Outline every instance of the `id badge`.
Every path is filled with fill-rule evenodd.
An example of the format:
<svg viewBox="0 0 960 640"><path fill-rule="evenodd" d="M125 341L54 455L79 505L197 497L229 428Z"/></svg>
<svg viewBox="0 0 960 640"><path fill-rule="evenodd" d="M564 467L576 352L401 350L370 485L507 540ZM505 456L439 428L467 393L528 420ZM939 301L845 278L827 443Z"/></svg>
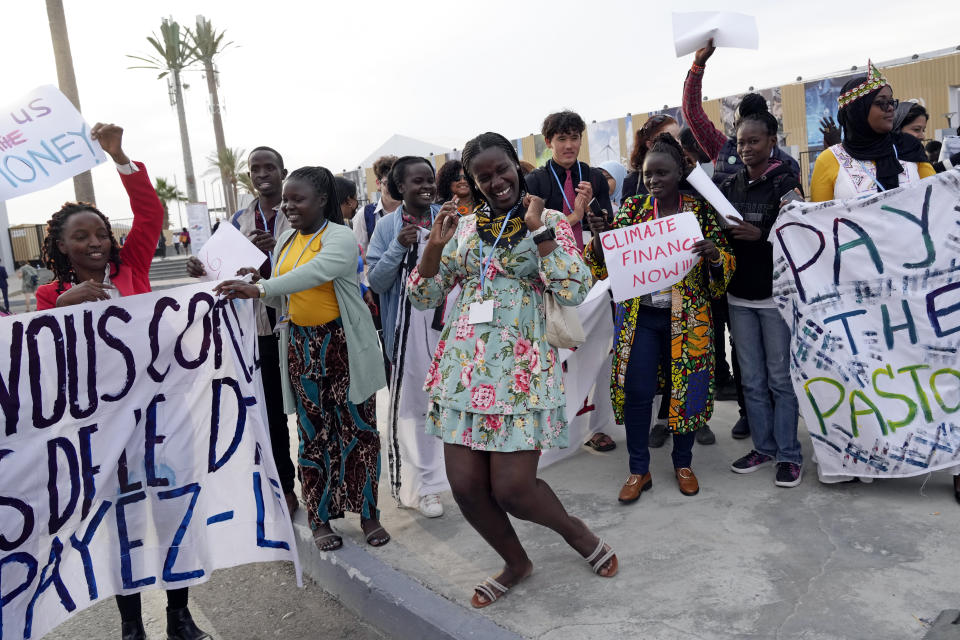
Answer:
<svg viewBox="0 0 960 640"><path fill-rule="evenodd" d="M672 287L657 291L651 294L651 300L655 306L661 306L672 302Z"/></svg>
<svg viewBox="0 0 960 640"><path fill-rule="evenodd" d="M469 309L468 324L479 324L492 322L493 318L494 304L494 300L490 299L484 301L471 303Z"/></svg>

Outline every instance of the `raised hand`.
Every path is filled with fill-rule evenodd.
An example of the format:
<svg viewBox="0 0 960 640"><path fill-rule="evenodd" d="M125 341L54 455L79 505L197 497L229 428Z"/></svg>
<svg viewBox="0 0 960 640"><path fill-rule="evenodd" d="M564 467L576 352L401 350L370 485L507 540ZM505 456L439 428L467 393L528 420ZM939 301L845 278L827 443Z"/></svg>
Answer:
<svg viewBox="0 0 960 640"><path fill-rule="evenodd" d="M696 51L694 61L696 65L703 67L716 50L713 39L711 38L707 46Z"/></svg>
<svg viewBox="0 0 960 640"><path fill-rule="evenodd" d="M127 164L131 161L122 150L122 142L123 128L112 123L106 124L97 122L92 128L90 134L92 139L99 142L105 153L111 156L115 163L122 165Z"/></svg>
<svg viewBox="0 0 960 640"><path fill-rule="evenodd" d="M458 224L458 218L455 205L451 202L447 202L441 208L435 218L431 228L428 243L434 247L442 249L453 237L456 231Z"/></svg>
<svg viewBox="0 0 960 640"><path fill-rule="evenodd" d="M535 231L544 225L541 217L545 207L544 199L527 193L522 204L526 209L524 221L529 231Z"/></svg>
<svg viewBox="0 0 960 640"><path fill-rule="evenodd" d="M826 116L822 118L821 117L819 130L823 135L823 144L824 148L837 144L841 142L841 133L832 116Z"/></svg>

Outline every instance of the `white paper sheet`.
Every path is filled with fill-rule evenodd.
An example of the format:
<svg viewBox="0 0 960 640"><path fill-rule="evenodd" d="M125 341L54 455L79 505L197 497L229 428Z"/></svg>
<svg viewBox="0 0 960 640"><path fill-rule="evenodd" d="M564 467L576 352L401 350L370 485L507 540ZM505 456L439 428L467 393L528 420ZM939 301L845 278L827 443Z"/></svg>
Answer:
<svg viewBox="0 0 960 640"><path fill-rule="evenodd" d="M197 253L196 257L203 263L206 273L201 280L212 281L234 278L238 269L246 267L260 268L267 256L228 221L223 221L216 231Z"/></svg>
<svg viewBox="0 0 960 640"><path fill-rule="evenodd" d="M687 177L687 182L697 190L700 195L704 198L716 209L719 214L725 218L739 221L743 220L742 216L724 196L716 185L699 164L698 162L696 166Z"/></svg>
<svg viewBox="0 0 960 640"><path fill-rule="evenodd" d="M708 45L710 39L714 39L714 46L733 48L759 49L759 35L755 16L729 12L693 12L683 13L673 12L673 30L676 56L681 57Z"/></svg>

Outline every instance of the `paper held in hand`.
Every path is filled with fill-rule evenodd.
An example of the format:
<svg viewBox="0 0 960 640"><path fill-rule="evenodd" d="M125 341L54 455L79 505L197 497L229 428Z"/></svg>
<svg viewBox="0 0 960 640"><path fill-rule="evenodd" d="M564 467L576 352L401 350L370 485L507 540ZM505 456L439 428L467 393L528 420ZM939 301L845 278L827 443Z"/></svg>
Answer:
<svg viewBox="0 0 960 640"><path fill-rule="evenodd" d="M259 268L268 257L228 221L223 221L219 226L217 230L195 255L204 264L205 274L200 280L213 281L234 278L238 269L246 267Z"/></svg>
<svg viewBox="0 0 960 640"><path fill-rule="evenodd" d="M692 250L693 244L704 238L694 212L682 212L677 214L604 232L600 235L600 239L614 300L618 302L663 290L682 280L700 259Z"/></svg>
<svg viewBox="0 0 960 640"><path fill-rule="evenodd" d="M759 49L759 35L755 16L729 12L697 12L681 13L673 12L673 33L677 58L707 46L711 37L716 47Z"/></svg>
<svg viewBox="0 0 960 640"><path fill-rule="evenodd" d="M722 193L713 181L702 168L698 162L696 166L686 178L688 183L696 189L698 193L710 203L723 218L740 221L743 221L742 216Z"/></svg>

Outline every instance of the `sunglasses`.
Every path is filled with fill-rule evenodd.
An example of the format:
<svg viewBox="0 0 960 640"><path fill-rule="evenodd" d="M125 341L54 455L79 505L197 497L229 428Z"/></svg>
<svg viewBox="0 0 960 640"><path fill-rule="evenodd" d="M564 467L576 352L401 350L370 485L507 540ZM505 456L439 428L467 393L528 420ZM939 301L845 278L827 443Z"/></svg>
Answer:
<svg viewBox="0 0 960 640"><path fill-rule="evenodd" d="M463 174L459 174L454 178L454 182L465 181L467 177Z"/></svg>
<svg viewBox="0 0 960 640"><path fill-rule="evenodd" d="M641 127L640 131L648 131L652 128L657 127L669 119L672 119L672 117L668 115L662 114L658 114L648 119Z"/></svg>
<svg viewBox="0 0 960 640"><path fill-rule="evenodd" d="M899 103L899 99L893 99L887 100L879 99L873 101L872 106L879 108L882 111L894 110L898 107Z"/></svg>

